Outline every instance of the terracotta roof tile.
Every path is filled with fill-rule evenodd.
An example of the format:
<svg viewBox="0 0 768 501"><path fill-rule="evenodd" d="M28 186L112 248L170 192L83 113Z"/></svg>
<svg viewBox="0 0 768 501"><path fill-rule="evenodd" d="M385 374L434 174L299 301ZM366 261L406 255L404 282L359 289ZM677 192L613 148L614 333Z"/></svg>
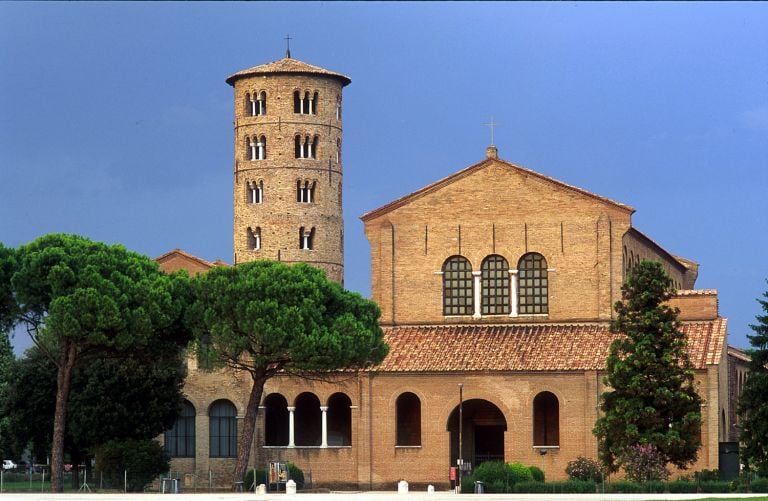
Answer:
<svg viewBox="0 0 768 501"><path fill-rule="evenodd" d="M351 79L345 75L327 70L292 58L283 58L283 59L265 64L249 68L235 73L227 78L226 82L232 86L237 79L251 76L267 74L302 74L323 75L338 79L345 86L351 83Z"/></svg>
<svg viewBox="0 0 768 501"><path fill-rule="evenodd" d="M603 369L610 345L616 336L610 332L607 324L552 324L548 325L455 326L407 326L384 328L385 339L391 350L384 362L372 370L385 372L507 371L555 371ZM726 319L720 318L711 321L683 323L683 330L689 339L689 353L695 368L701 369L719 362L726 336Z"/></svg>

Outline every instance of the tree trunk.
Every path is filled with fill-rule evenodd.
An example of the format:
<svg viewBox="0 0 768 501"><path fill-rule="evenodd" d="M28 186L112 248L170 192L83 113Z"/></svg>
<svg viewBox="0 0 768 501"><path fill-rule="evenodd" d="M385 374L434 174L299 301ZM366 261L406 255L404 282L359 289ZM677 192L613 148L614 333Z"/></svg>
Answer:
<svg viewBox="0 0 768 501"><path fill-rule="evenodd" d="M261 371L256 373L252 373L253 385L249 397L243 422L243 429L238 442L238 451L236 464L233 477L233 482L243 481L248 465L258 412L264 385L266 381L265 374Z"/></svg>
<svg viewBox="0 0 768 501"><path fill-rule="evenodd" d="M53 439L51 455L51 492L63 492L63 450L68 398L70 390L72 371L76 361L77 346L73 343L65 343L60 357L57 375L57 388L54 419Z"/></svg>

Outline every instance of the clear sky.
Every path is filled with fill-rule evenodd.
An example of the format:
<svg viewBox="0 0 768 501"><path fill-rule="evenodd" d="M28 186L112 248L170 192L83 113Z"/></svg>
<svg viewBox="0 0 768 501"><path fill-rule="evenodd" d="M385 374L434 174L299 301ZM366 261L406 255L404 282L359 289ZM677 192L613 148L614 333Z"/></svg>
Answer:
<svg viewBox="0 0 768 501"><path fill-rule="evenodd" d="M746 347L750 324L761 310L755 299L766 290L768 234L768 3L319 3L129 3L0 3L0 242L15 247L49 232L73 232L156 257L177 247L209 260L232 261L232 89L223 80L235 71L282 58L288 32L295 58L351 76L353 83L344 90L344 203L347 288L370 294L369 248L358 216L483 159L490 140L486 124L492 115L499 124L494 138L501 158L637 208L632 224L671 252L701 263L697 288L718 288L721 314L729 318L730 344ZM28 344L18 333L16 344Z"/></svg>

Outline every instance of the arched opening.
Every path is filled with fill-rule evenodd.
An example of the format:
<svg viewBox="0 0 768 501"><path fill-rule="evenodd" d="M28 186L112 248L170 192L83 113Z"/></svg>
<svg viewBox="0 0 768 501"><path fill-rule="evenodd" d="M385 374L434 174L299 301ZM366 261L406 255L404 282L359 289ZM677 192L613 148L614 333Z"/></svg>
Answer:
<svg viewBox="0 0 768 501"><path fill-rule="evenodd" d="M218 400L211 405L209 412L209 419L210 457L218 457L223 458L236 457L237 428L236 419L236 408L229 400Z"/></svg>
<svg viewBox="0 0 768 501"><path fill-rule="evenodd" d="M289 417L287 401L281 394L274 393L267 396L263 401L265 416L265 429L264 433L266 446L287 446L289 443Z"/></svg>
<svg viewBox="0 0 768 501"><path fill-rule="evenodd" d="M533 445L542 447L551 446L559 446L559 403L557 397L551 392L546 391L538 394L533 401Z"/></svg>
<svg viewBox="0 0 768 501"><path fill-rule="evenodd" d="M400 395L396 401L396 445L401 446L421 446L421 405L419 397L412 392L407 392Z"/></svg>
<svg viewBox="0 0 768 501"><path fill-rule="evenodd" d="M298 446L321 446L321 429L322 421L320 406L320 402L317 396L311 393L306 392L301 394L296 398L295 405L295 444Z"/></svg>
<svg viewBox="0 0 768 501"><path fill-rule="evenodd" d="M490 255L485 258L481 264L481 291L482 302L481 314L486 315L509 314L510 310L510 288L509 269L508 262L501 255Z"/></svg>
<svg viewBox="0 0 768 501"><path fill-rule="evenodd" d="M522 315L535 314L548 314L548 276L547 263L545 259L541 254L535 253L529 253L522 256L518 263L518 313Z"/></svg>
<svg viewBox="0 0 768 501"><path fill-rule="evenodd" d="M491 402L480 399L471 399L463 402L462 448L462 460L471 462L473 468L486 461L504 461L504 436L507 429L506 419L500 409ZM459 406L457 405L448 419L447 428L450 438L450 464L455 466L459 455Z"/></svg>
<svg viewBox="0 0 768 501"><path fill-rule="evenodd" d="M462 256L452 256L445 261L442 268L443 276L443 315L471 315L473 312L473 289L472 268L470 262Z"/></svg>
<svg viewBox="0 0 768 501"><path fill-rule="evenodd" d="M351 446L352 431L351 406L351 401L349 397L342 393L335 393L328 399L327 420L327 440L329 446Z"/></svg>
<svg viewBox="0 0 768 501"><path fill-rule="evenodd" d="M184 399L179 416L171 429L166 432L164 438L164 446L166 451L170 457L195 457L195 438L196 434L195 423L196 412L194 406L188 401Z"/></svg>

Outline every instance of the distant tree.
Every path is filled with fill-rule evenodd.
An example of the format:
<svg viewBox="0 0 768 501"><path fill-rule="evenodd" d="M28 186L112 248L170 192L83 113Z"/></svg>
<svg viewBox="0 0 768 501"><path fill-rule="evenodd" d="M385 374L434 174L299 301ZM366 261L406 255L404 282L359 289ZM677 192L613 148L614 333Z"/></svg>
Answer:
<svg viewBox="0 0 768 501"><path fill-rule="evenodd" d="M748 335L752 348L749 352L751 359L749 366L749 370L738 407L740 418L741 433L740 438L742 443L741 454L741 461L747 470L758 473L762 477L768 477L768 407L766 400L768 393L768 301L757 299L765 313L756 317L758 324L750 325L755 335ZM768 291L762 295L768 300Z"/></svg>
<svg viewBox="0 0 768 501"><path fill-rule="evenodd" d="M12 370L15 359L10 341L8 332L0 329L0 458L13 458L17 456L17 451L13 449L9 430L10 422L10 416L6 413L2 412L3 407L9 396L9 389L12 379Z"/></svg>
<svg viewBox="0 0 768 501"><path fill-rule="evenodd" d="M258 409L265 382L277 373L304 374L308 371L328 371L344 368L359 368L382 361L387 352L378 320L380 312L376 305L357 294L343 290L340 285L327 279L322 271L305 264L287 265L280 263L263 261L246 263L233 267L217 267L200 276L195 283L196 299L190 311L189 319L196 332L197 347L203 359L246 372L251 376L252 383L243 424L243 432L239 439L234 480L242 480L249 458Z"/></svg>
<svg viewBox="0 0 768 501"><path fill-rule="evenodd" d="M183 346L189 340L181 321L184 310L186 280L180 275L167 275L162 273L155 262L145 256L130 252L120 245L108 245L72 235L50 234L15 250L14 269L10 282L10 289L16 304L12 319L14 323L23 322L37 347L50 355L57 367L56 394L51 453L51 487L54 492L62 491L63 449L73 371L80 364L106 356L156 350L161 341L169 346Z"/></svg>
<svg viewBox="0 0 768 501"><path fill-rule="evenodd" d="M696 460L700 439L701 422L700 407L702 401L695 388L693 367L686 350L687 340L681 330L677 311L665 303L674 293L672 282L659 263L644 261L633 269L622 288L623 299L615 304L617 315L611 326L612 331L622 335L611 344L604 381L611 389L602 394L600 407L604 415L598 419L594 432L599 439L599 457L609 471L616 471L627 458L631 447L641 445L653 446L665 463L671 463L680 468L685 468Z"/></svg>

